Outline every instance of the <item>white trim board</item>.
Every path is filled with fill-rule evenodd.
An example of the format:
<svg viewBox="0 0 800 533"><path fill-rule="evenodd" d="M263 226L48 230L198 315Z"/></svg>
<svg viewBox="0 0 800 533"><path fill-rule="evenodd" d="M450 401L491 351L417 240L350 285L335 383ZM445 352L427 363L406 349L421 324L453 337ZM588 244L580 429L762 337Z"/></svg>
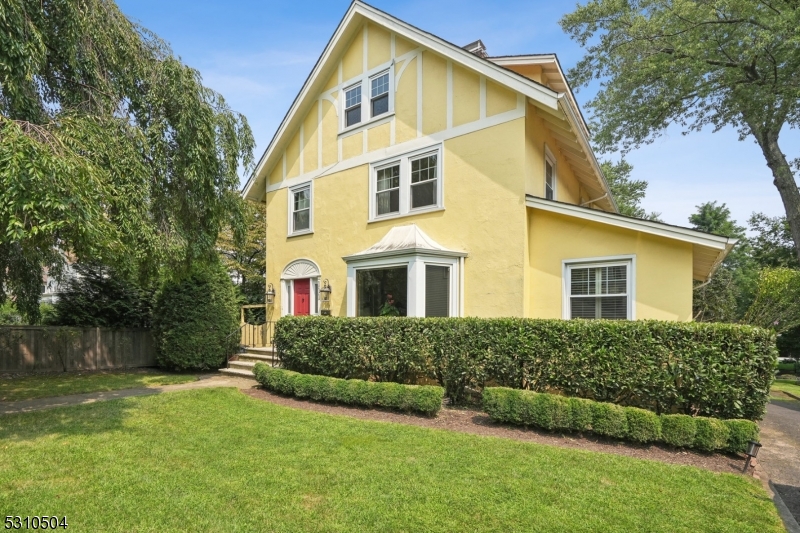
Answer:
<svg viewBox="0 0 800 533"><path fill-rule="evenodd" d="M308 99L309 95L322 89L318 86L325 82L319 79L332 55L339 52L338 48L343 45L340 41L354 31L351 25L369 21L382 26L400 36L435 52L449 60L465 66L476 72L528 97L539 107L553 113L559 114L558 93L544 86L477 56L453 44L404 22L388 14L362 2L355 0L350 7L332 36L266 149L256 165L242 192L243 197L249 197L257 183L261 184L266 178L264 173L273 154L282 147L283 136L294 127L296 121L301 120L297 115ZM262 195L257 194L259 200Z"/></svg>
<svg viewBox="0 0 800 533"><path fill-rule="evenodd" d="M698 259L696 251L693 251L693 278L703 281L711 277L738 240L690 229L647 220L638 219L617 214L555 201L548 200L530 195L526 195L526 206L532 208L600 223L689 243L697 247L708 249L716 253L716 258L706 268Z"/></svg>
<svg viewBox="0 0 800 533"><path fill-rule="evenodd" d="M428 136L423 136L401 143L353 157L303 175L283 180L282 182L270 185L267 189L268 193L298 184L311 179L317 179L332 174L367 164L370 164L424 148L460 136L522 118L526 115L524 109L516 109L481 120L469 123L435 133Z"/></svg>

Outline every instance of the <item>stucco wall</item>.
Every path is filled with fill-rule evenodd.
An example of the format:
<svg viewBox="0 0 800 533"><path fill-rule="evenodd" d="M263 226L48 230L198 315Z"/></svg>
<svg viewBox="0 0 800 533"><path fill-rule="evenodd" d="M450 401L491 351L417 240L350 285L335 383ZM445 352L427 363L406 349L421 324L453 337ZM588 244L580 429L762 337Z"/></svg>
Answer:
<svg viewBox="0 0 800 533"><path fill-rule="evenodd" d="M342 257L365 249L379 241L393 226L415 223L432 238L447 248L468 252L469 256L465 261L464 308L467 316L519 316L523 314L524 247L526 220L522 175L524 162L524 118L444 141L443 164L444 210L368 223L369 189L369 165L363 165L313 180L314 234L288 237L287 188L280 189L267 194L268 238L268 281L274 284L277 292L273 318L279 316L283 295L279 281L281 273L289 262L302 258L310 259L319 265L323 278L329 279L333 288L331 309L334 315L346 316L346 265Z"/></svg>
<svg viewBox="0 0 800 533"><path fill-rule="evenodd" d="M539 318L562 318L563 260L628 255L636 255L635 298L635 318L685 321L692 320L692 244L535 209L527 208L529 241L527 262L529 297L527 316Z"/></svg>

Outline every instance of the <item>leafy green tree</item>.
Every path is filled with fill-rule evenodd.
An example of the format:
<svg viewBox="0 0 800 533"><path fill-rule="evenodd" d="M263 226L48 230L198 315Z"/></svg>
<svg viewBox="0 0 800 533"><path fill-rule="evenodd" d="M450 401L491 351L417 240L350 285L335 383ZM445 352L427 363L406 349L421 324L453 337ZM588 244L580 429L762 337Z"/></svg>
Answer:
<svg viewBox="0 0 800 533"><path fill-rule="evenodd" d="M221 96L203 86L199 73L183 64L160 38L125 17L112 0L11 0L0 4L0 288L0 304L12 293L18 309L34 323L39 313L38 300L44 267L56 275L63 264L63 250L83 262L96 261L143 280L154 278L163 267L174 273L188 272L193 263L213 258L217 234L226 223L243 232L238 186L238 169L249 170L252 164L253 137L244 117L231 111Z"/></svg>
<svg viewBox="0 0 800 533"><path fill-rule="evenodd" d="M794 252L794 245L788 223L785 217L770 217L762 213L754 213L747 222L752 235L749 240L753 260L761 267L777 267L800 268L800 263Z"/></svg>
<svg viewBox="0 0 800 533"><path fill-rule="evenodd" d="M694 318L699 321L726 322L734 322L738 320L750 304L755 286L755 278L757 274L749 257L749 249L744 227L738 225L731 217L730 209L723 203L707 202L697 206L697 212L689 216L689 221L694 229L701 231L738 239L738 243L728 255L708 282L695 284L693 296Z"/></svg>
<svg viewBox="0 0 800 533"><path fill-rule="evenodd" d="M765 268L760 272L755 299L743 318L744 323L773 329L778 333L786 332L800 326L800 270L780 267L776 268Z"/></svg>
<svg viewBox="0 0 800 533"><path fill-rule="evenodd" d="M135 281L126 278L112 269L94 264L78 264L74 266L77 275L66 283L65 290L60 293L52 313L46 320L47 325L86 327L141 328L149 327L151 322L151 307L152 291L140 288Z"/></svg>
<svg viewBox="0 0 800 533"><path fill-rule="evenodd" d="M758 144L782 199L795 248L795 255L800 257L800 195L794 173L800 167L800 160L788 161L780 144L780 132L800 125L800 12L796 0L773 0L765 3L748 0L591 0L562 18L561 25L570 36L586 49L586 54L568 74L577 88L600 79L600 90L588 106L596 123L594 142L603 150L628 150L653 141L672 124L689 133L711 125L715 131L728 126L736 128L742 140L749 137Z"/></svg>
<svg viewBox="0 0 800 533"><path fill-rule="evenodd" d="M601 167L621 214L637 218L659 221L660 213L653 212L648 214L640 205L645 196L648 183L643 180L631 180L632 165L622 158L617 164L607 160L600 163Z"/></svg>
<svg viewBox="0 0 800 533"><path fill-rule="evenodd" d="M243 201L244 206L243 210L246 229L243 240L231 226L225 227L218 237L217 247L222 263L236 283L237 289L243 301L248 304L265 304L266 280L266 224L265 213L263 205L248 201ZM246 317L249 323L262 323L265 319L265 311L261 309L251 309Z"/></svg>

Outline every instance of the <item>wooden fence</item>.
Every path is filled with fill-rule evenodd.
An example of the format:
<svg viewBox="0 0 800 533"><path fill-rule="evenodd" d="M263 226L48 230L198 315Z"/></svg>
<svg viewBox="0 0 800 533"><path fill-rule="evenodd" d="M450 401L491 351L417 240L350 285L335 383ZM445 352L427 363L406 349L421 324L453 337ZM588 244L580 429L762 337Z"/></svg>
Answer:
<svg viewBox="0 0 800 533"><path fill-rule="evenodd" d="M149 330L137 329L83 328L22 326L0 326L0 372L43 372L118 369L156 366L153 337Z"/></svg>

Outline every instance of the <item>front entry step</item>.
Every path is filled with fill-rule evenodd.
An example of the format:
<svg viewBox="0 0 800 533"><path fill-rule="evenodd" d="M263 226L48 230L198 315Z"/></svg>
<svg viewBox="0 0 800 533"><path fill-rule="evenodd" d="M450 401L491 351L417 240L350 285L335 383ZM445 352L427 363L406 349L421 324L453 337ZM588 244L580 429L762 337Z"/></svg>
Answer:
<svg viewBox="0 0 800 533"><path fill-rule="evenodd" d="M257 363L263 363L272 366L279 366L279 362L273 348L269 347L247 347L243 352L236 354L233 359L228 361L228 367L220 370L220 372L226 374L254 378L253 369Z"/></svg>

